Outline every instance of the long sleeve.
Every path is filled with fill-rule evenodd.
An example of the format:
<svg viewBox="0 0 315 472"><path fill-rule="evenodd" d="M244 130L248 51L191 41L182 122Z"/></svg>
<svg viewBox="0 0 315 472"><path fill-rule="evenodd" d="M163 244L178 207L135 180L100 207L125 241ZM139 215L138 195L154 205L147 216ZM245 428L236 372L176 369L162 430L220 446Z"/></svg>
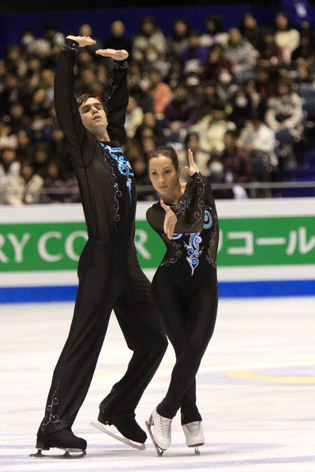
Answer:
<svg viewBox="0 0 315 472"><path fill-rule="evenodd" d="M203 226L205 205L205 193L206 187L205 180L200 173L195 173L187 184L184 194L181 197L176 205L171 205L171 208L177 217L177 222L175 228L175 233L189 233L201 231Z"/></svg>
<svg viewBox="0 0 315 472"><path fill-rule="evenodd" d="M177 223L175 227L175 233L192 233L202 231L204 222L205 202L209 203L215 209L215 205L210 184L200 173L196 173L187 184L184 193L176 205L171 205L171 208L177 216ZM147 219L152 228L161 235L164 232L163 227L165 215L165 212L159 203L150 208L147 213Z"/></svg>
<svg viewBox="0 0 315 472"><path fill-rule="evenodd" d="M125 121L126 111L128 103L128 93L127 78L128 66L127 61L114 61L112 73L110 81L110 88L108 97L106 102L108 123L107 129L110 139L119 141L121 143L125 142L126 138L124 125Z"/></svg>
<svg viewBox="0 0 315 472"><path fill-rule="evenodd" d="M72 156L76 164L82 167L87 166L91 157L91 152L88 156L83 151L88 147L90 150L93 145L94 137L83 125L74 93L74 71L75 57L78 47L78 43L72 40L66 39L64 49L60 54L57 62L54 85L54 97L57 119L60 126L70 147Z"/></svg>

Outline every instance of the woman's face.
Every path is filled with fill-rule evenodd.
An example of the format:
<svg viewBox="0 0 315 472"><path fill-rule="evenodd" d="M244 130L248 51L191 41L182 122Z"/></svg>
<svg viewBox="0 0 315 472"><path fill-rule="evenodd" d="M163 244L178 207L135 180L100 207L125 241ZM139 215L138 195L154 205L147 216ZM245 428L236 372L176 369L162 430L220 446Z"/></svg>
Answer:
<svg viewBox="0 0 315 472"><path fill-rule="evenodd" d="M176 170L174 165L169 157L162 156L160 157L152 158L149 162L149 174L151 182L155 190L163 196L164 195L172 193L179 184L180 166Z"/></svg>

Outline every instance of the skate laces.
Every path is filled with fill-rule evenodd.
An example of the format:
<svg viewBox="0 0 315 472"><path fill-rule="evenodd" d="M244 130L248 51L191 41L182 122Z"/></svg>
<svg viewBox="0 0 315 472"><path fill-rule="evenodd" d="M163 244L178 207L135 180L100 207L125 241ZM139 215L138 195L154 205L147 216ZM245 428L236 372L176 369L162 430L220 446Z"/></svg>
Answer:
<svg viewBox="0 0 315 472"><path fill-rule="evenodd" d="M198 422L191 422L193 423L186 424L186 428L187 428L190 434L199 434L200 430L200 423Z"/></svg>
<svg viewBox="0 0 315 472"><path fill-rule="evenodd" d="M157 417L157 422L158 430L162 437L164 437L169 438L170 434L171 426L171 419L165 418L158 414Z"/></svg>

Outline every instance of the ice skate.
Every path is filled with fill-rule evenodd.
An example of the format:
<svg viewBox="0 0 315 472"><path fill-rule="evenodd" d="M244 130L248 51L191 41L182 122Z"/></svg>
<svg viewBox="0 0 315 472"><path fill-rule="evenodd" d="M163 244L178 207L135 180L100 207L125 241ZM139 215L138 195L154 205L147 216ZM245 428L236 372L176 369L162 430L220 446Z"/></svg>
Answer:
<svg viewBox="0 0 315 472"><path fill-rule="evenodd" d="M182 425L182 426L186 439L186 443L188 447L194 447L195 449L195 453L199 455L200 454L199 447L200 446L204 445L205 439L203 433L202 426L202 422L200 421L194 421L196 422L192 422Z"/></svg>
<svg viewBox="0 0 315 472"><path fill-rule="evenodd" d="M156 408L155 408L146 424L149 434L155 447L157 451L158 456L162 456L164 451L167 450L171 443L171 425L172 419L167 418L162 416L158 414ZM153 425L153 431L151 430Z"/></svg>
<svg viewBox="0 0 315 472"><path fill-rule="evenodd" d="M58 431L48 434L40 434L37 436L36 447L38 449L37 453L29 455L32 457L46 457L42 453L43 450L47 451L53 448L57 448L65 451L65 454L62 456L53 456L57 458L59 457L66 458L75 458L82 457L85 453L86 448L87 444L85 440L74 435L70 428L69 429ZM74 455L69 453L81 453ZM52 457L51 455L48 457Z"/></svg>
<svg viewBox="0 0 315 472"><path fill-rule="evenodd" d="M91 425L104 433L129 446L135 448L139 450L144 450L147 437L146 433L142 430L132 415L128 416L123 416L120 418L112 418L104 411L100 410L98 418L98 422L91 422ZM114 426L117 432L112 430L107 426Z"/></svg>

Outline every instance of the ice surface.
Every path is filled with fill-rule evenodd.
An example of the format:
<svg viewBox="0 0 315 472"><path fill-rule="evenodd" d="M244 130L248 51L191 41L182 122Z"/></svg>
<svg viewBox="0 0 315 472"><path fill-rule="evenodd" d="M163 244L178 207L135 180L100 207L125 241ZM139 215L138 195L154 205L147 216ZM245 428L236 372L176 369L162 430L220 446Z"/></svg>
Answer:
<svg viewBox="0 0 315 472"><path fill-rule="evenodd" d="M198 405L203 417L206 445L200 448L201 456L194 455L194 450L186 447L179 415L173 420L172 445L160 459L149 441L145 451L134 450L97 431L89 423L97 418L98 404L123 373L131 354L127 348L117 323L113 314L90 390L73 427L74 432L88 441L87 455L80 459L36 459L28 456L35 451L35 435L42 416L53 369L67 335L72 314L73 303L53 304L0 305L0 349L1 355L0 378L1 406L0 471L25 471L47 472L66 471L112 471L149 472L162 471L279 472L306 472L315 470L315 297L220 301L218 319L214 336L204 357L198 376ZM137 410L137 419L143 426L153 407L162 399L167 388L174 357L170 346L160 368L145 393ZM52 450L51 453L60 455L62 451Z"/></svg>

